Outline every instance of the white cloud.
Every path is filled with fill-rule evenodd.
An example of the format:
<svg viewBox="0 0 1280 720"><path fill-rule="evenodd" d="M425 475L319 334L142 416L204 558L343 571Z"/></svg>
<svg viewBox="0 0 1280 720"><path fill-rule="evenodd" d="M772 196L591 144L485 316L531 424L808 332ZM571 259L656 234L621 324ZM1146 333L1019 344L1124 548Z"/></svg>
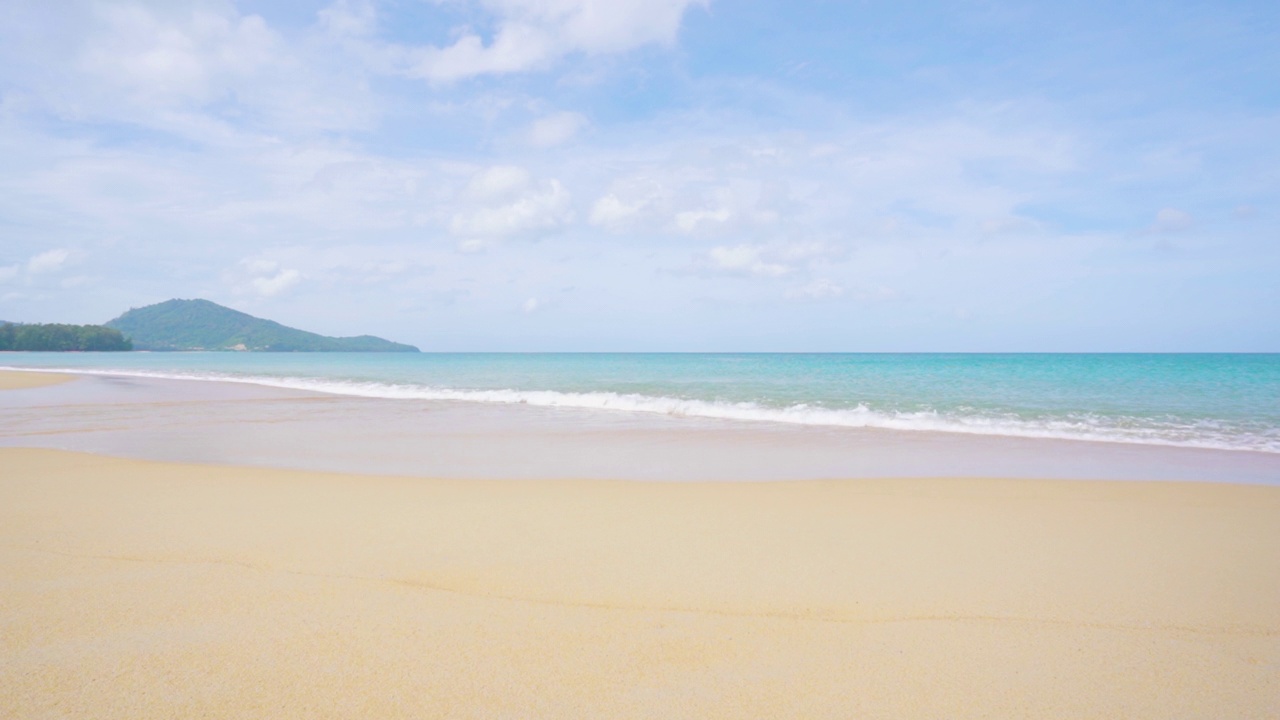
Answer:
<svg viewBox="0 0 1280 720"><path fill-rule="evenodd" d="M821 240L809 240L807 241L795 241L785 243L777 252L780 257L788 261L805 261L830 260L842 257L846 254L847 249L840 245Z"/></svg>
<svg viewBox="0 0 1280 720"><path fill-rule="evenodd" d="M760 244L746 243L716 246L707 251L702 266L713 271L730 274L769 278L797 275L810 277L827 271L833 263L843 258L847 252L844 246L821 240L779 241ZM799 286L787 292L787 297L834 297L844 291L834 283L824 279L814 279L809 284Z"/></svg>
<svg viewBox="0 0 1280 720"><path fill-rule="evenodd" d="M628 204L621 200L616 194L611 193L600 198L593 204L589 219L592 224L601 226L610 227L620 226L641 211L643 203Z"/></svg>
<svg viewBox="0 0 1280 720"><path fill-rule="evenodd" d="M787 297L794 299L819 300L836 298L844 295L844 288L827 278L815 278L808 283L791 289L787 291Z"/></svg>
<svg viewBox="0 0 1280 720"><path fill-rule="evenodd" d="M661 220L661 216L668 212L669 195L663 182L644 175L613 182L610 192L601 196L593 203L589 218L591 224L612 231L619 231L647 222L652 224Z"/></svg>
<svg viewBox="0 0 1280 720"><path fill-rule="evenodd" d="M278 58L278 39L260 16L240 16L229 9L219 12L197 6L171 14L160 12L136 3L112 3L95 5L96 19L104 31L93 36L80 58L81 69L120 90L150 102L168 104L185 101L208 102L227 91L227 85L233 78L249 76Z"/></svg>
<svg viewBox="0 0 1280 720"><path fill-rule="evenodd" d="M295 286L302 278L300 271L290 269L283 269L273 275L266 277L259 277L251 279L251 285L258 294L265 297L275 296Z"/></svg>
<svg viewBox="0 0 1280 720"><path fill-rule="evenodd" d="M540 118L533 123L528 134L529 142L536 147L549 147L562 144L570 139L587 124L586 118L580 114L571 112L560 112Z"/></svg>
<svg viewBox="0 0 1280 720"><path fill-rule="evenodd" d="M27 285L37 282L37 276L54 274L65 270L70 262L77 259L77 254L65 248L55 248L35 255L29 258L26 263L18 263L0 267L0 282L6 282L22 276ZM71 287L84 281L85 277L78 280L74 278L70 280L62 279L62 287Z"/></svg>
<svg viewBox="0 0 1280 720"><path fill-rule="evenodd" d="M169 133L201 143L235 145L245 142L245 127L268 131L367 128L380 110L363 76L369 71L362 60L315 41L313 32L291 37L279 33L259 15L241 13L232 2L221 0L182 3L118 0L109 2L33 3L7 14L0 33L0 83L4 83L6 104L12 96L33 109L75 122L108 121Z"/></svg>
<svg viewBox="0 0 1280 720"><path fill-rule="evenodd" d="M410 76L426 78L438 82L450 82L483 74L500 74L539 69L555 57L554 39L541 29L518 23L503 25L489 46L477 35L469 33L447 48L425 48L417 51L418 59L409 72Z"/></svg>
<svg viewBox="0 0 1280 720"><path fill-rule="evenodd" d="M1039 229L1039 225L1035 222L1026 218L1017 216L1007 216L998 218L988 218L981 221L980 228L983 233L993 235L1009 233L1032 232Z"/></svg>
<svg viewBox="0 0 1280 720"><path fill-rule="evenodd" d="M719 270L736 273L767 277L777 277L789 273L793 270L790 266L775 262L766 261L763 257L766 249L761 246L743 244L734 246L715 246L707 254L712 267Z"/></svg>
<svg viewBox="0 0 1280 720"><path fill-rule="evenodd" d="M71 253L68 249L58 248L41 253L31 258L27 264L27 272L33 275L57 271L70 259Z"/></svg>
<svg viewBox="0 0 1280 720"><path fill-rule="evenodd" d="M244 259L239 264L248 277L246 281L236 292L247 291L263 297L272 297L283 293L297 285L303 278L303 274L297 269L282 267L278 261L261 257Z"/></svg>
<svg viewBox="0 0 1280 720"><path fill-rule="evenodd" d="M372 2L356 0L354 3L347 0L336 0L333 4L319 11L317 17L321 25L330 35L338 37L363 37L373 35L377 28L377 14Z"/></svg>
<svg viewBox="0 0 1280 720"><path fill-rule="evenodd" d="M502 199L513 195L528 187L530 180L529 172L522 167L504 165L487 168L475 174L468 184L468 193L471 197L479 199Z"/></svg>
<svg viewBox="0 0 1280 720"><path fill-rule="evenodd" d="M670 219L674 229L684 234L695 235L712 235L750 228L758 230L776 223L780 216L780 208L789 204L787 184L777 179L779 151L775 148L739 147L718 149L725 156L709 169L714 170L713 182L699 182L695 193L674 192L676 197L694 195L695 199L686 205L687 209L676 212Z"/></svg>
<svg viewBox="0 0 1280 720"><path fill-rule="evenodd" d="M250 259L242 262L242 264L248 273L256 276L269 275L277 272L280 266L278 262L266 259Z"/></svg>
<svg viewBox="0 0 1280 720"><path fill-rule="evenodd" d="M676 38L684 13L689 6L705 4L705 0L481 0L481 4L497 20L497 29L488 43L478 34L465 28L452 46L408 49L406 56L412 59L408 74L438 82L450 82L478 75L512 73L543 68L564 56L574 53L601 54L626 52L650 44L671 44Z"/></svg>
<svg viewBox="0 0 1280 720"><path fill-rule="evenodd" d="M713 210L695 210L679 212L675 216L674 221L677 228L683 233L690 234L709 226L723 225L733 216L728 208L718 208Z"/></svg>
<svg viewBox="0 0 1280 720"><path fill-rule="evenodd" d="M981 313L1006 279L1038 291L1129 263L1098 238L1078 239L1059 227L1063 202L1091 204L1092 225L1139 201L1110 177L1129 155L1102 158L1088 127L1065 128L1058 113L1003 118L999 107L951 106L871 122L847 115L844 97L750 81L726 89L720 77L692 77L702 92L666 94L667 73L646 52L622 63L583 56L674 40L682 16L661 20L663 6L687 12L690 3L442 1L441 13L471 18L475 29L411 40L419 16L410 3L336 2L311 26L297 13L270 14L289 25L269 26L227 0L174 3L114 0L110 3L10 3L21 18L43 14L49 21L36 29L0 31L0 214L14 226L37 229L40 245L10 248L0 279L52 291L84 251L75 251L56 272L27 277L27 257L51 247L107 248L111 263L84 271L91 281L74 292L46 293L50 306L121 306L120 298L225 290L244 296L306 294L310 311L399 308L420 314L436 293L458 298L457 313L432 316L460 343L502 336L498 320L518 318L523 299L505 290L533 276L547 287L581 287L580 324L556 330L589 343L592 313L675 313L712 294L726 307L771 293L801 299L873 300L861 283L899 288L923 311L963 299ZM457 49L436 78L590 65L609 94L634 82L652 83L659 105L596 112L592 93L537 76L430 89L378 81L377 74L402 74L426 55L398 42ZM1259 203L1253 235L1269 238L1271 197L1242 180L1195 205L1227 212L1239 201ZM1189 214L1139 222L1169 231L1190 226ZM356 135L342 131L381 111L387 119ZM658 30L644 28L635 13L655 13ZM47 53L27 52L47 38L58 41ZM422 315L403 315L402 328L418 328ZM626 243L601 239L608 232L630 232ZM765 118L754 109L773 102L780 112ZM523 234L543 237L539 243L505 242ZM1250 240L1264 263L1271 249ZM574 112L592 107L592 126ZM857 274L842 263L856 253ZM725 282L717 274L754 278Z"/></svg>
<svg viewBox="0 0 1280 720"><path fill-rule="evenodd" d="M859 289L857 293L858 298L865 301L891 301L903 299L902 293L895 289L884 285L878 285L873 287ZM961 317L967 317L967 311L958 311L966 314Z"/></svg>
<svg viewBox="0 0 1280 720"><path fill-rule="evenodd" d="M521 309L524 314L531 314L538 310L541 304L539 300L535 297L531 297L522 302Z"/></svg>
<svg viewBox="0 0 1280 720"><path fill-rule="evenodd" d="M455 214L450 223L450 232L456 236L469 237L501 237L552 229L568 223L572 217L569 193L557 179L551 179L536 183L532 182L524 171L517 168L504 167L490 169L478 174L469 187L469 196L480 201L479 206Z"/></svg>
<svg viewBox="0 0 1280 720"><path fill-rule="evenodd" d="M484 4L502 17L551 28L569 49L598 53L627 51L650 43L668 44L674 42L685 11L690 5L704 5L706 0L481 0Z"/></svg>
<svg viewBox="0 0 1280 720"><path fill-rule="evenodd" d="M1155 222L1149 229L1154 232L1177 232L1191 227L1194 223L1193 217L1187 212L1175 208L1167 207L1158 211Z"/></svg>

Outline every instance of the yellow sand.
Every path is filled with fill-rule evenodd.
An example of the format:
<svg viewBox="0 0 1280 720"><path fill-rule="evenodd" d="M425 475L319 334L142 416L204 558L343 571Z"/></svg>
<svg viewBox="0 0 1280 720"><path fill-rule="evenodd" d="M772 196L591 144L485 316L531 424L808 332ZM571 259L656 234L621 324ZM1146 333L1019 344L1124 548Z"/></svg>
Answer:
<svg viewBox="0 0 1280 720"><path fill-rule="evenodd" d="M29 389L59 384L75 379L74 375L56 373L0 370L0 390Z"/></svg>
<svg viewBox="0 0 1280 720"><path fill-rule="evenodd" d="M13 718L1228 718L1280 717L1280 488L1232 485L939 479L745 484L422 480L138 462L47 450L0 449L0 709Z"/></svg>

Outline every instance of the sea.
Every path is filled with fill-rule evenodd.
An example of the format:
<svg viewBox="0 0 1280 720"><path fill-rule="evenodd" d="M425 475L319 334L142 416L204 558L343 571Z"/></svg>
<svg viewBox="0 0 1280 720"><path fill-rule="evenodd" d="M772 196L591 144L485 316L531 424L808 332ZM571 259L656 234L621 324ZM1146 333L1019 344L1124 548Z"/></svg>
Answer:
<svg viewBox="0 0 1280 720"><path fill-rule="evenodd" d="M508 434L525 419L545 425L572 419L568 433L627 428L678 435L682 432L748 432L757 444L801 430L824 437L828 445L861 448L862 453L846 453L852 473L860 460L879 457L866 471L882 471L894 461L870 451L889 444L899 448L898 461L914 453L956 447L962 438L1035 456L1037 447L1051 448L1062 456L1146 448L1214 451L1215 455L1162 455L1164 465L1133 472L1152 475L1191 457L1210 468L1255 457L1253 474L1267 480L1280 461L1280 354L1024 354L518 353L338 353L135 352L129 353L7 353L0 356L0 366L13 369L48 369L101 377L235 384L372 402L348 405L401 430L447 409L453 420L479 428L497 423ZM936 467L905 463L912 472L944 472L941 461ZM837 460L815 474L841 474ZM1019 441L1058 441L1052 445L1006 444Z"/></svg>

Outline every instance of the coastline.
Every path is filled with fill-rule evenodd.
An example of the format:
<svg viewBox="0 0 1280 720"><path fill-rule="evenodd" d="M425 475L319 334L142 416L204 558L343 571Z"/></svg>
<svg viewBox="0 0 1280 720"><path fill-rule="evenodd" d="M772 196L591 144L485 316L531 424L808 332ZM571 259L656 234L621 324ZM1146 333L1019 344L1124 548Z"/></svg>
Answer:
<svg viewBox="0 0 1280 720"><path fill-rule="evenodd" d="M871 477L744 482L700 481L692 464L680 483L616 479L371 473L386 453L423 444L457 419L446 410L251 386L95 377L77 383L4 392L8 447L0 447L0 658L0 704L20 719L55 715L133 718L193 716L352 717L885 717L1263 717L1274 712L1280 679L1280 486L1230 483L976 477ZM287 460L337 444L358 471L342 473L264 466L252 436L294 443ZM500 447L517 461L567 469L566 449L602 446L640 431L626 423L548 450L544 436ZM207 463L126 459L129 438L200 455ZM757 437L714 429L696 439L707 454ZM484 449L532 416L488 415ZM782 467L820 446L775 444L764 448ZM425 408L442 418L376 442ZM843 446L845 435L794 434L805 442ZM671 454L674 436L660 435L646 450ZM88 438L97 438L95 453L72 452ZM610 456L613 464L639 462L635 454ZM308 424L329 415L345 424Z"/></svg>
<svg viewBox="0 0 1280 720"><path fill-rule="evenodd" d="M658 418L837 431L962 435L983 438L1071 441L1094 444L1253 452L1280 456L1280 412L1268 400L1280 392L1280 354L874 354L741 354L425 353L190 353L31 353L14 360L24 367L103 377L241 384L359 399L501 407L538 407L551 411Z"/></svg>
<svg viewBox="0 0 1280 720"><path fill-rule="evenodd" d="M813 427L762 422L478 402L358 397L232 381L177 379L96 373L77 375L74 383L0 394L0 446L43 447L159 461L272 467L358 474L489 479L618 479L683 482L696 480L753 481L949 476L1097 480L1167 480L1280 485L1280 453L870 428Z"/></svg>

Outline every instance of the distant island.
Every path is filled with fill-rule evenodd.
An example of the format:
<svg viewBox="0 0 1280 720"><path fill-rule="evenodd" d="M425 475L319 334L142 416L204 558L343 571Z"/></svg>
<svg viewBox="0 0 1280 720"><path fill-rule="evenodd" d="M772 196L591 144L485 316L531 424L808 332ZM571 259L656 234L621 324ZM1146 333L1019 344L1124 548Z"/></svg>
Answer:
<svg viewBox="0 0 1280 720"><path fill-rule="evenodd" d="M159 351L206 350L291 352L419 352L418 348L368 335L352 337L330 337L288 327L201 299L173 299L160 303L130 310L105 324L131 339L135 349Z"/></svg>
<svg viewBox="0 0 1280 720"><path fill-rule="evenodd" d="M0 322L0 351L127 351L133 349L133 343L118 330L98 325L49 324L31 324Z"/></svg>

